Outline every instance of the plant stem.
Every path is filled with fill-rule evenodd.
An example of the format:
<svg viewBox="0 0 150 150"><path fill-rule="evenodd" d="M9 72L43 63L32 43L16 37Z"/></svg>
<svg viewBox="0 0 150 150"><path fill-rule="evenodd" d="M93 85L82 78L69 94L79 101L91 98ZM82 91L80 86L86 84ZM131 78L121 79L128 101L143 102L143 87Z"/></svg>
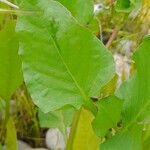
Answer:
<svg viewBox="0 0 150 150"><path fill-rule="evenodd" d="M6 9L0 8L0 13L9 13L19 15L37 15L41 13L39 12L35 11L37 12L33 11L26 11L18 10Z"/></svg>
<svg viewBox="0 0 150 150"><path fill-rule="evenodd" d="M106 46L108 49L111 45L113 41L117 36L119 31L119 28L117 27L115 28L114 29L107 43L106 42Z"/></svg>
<svg viewBox="0 0 150 150"><path fill-rule="evenodd" d="M0 2L2 2L10 6L11 7L18 9L20 8L16 5L6 0L0 0Z"/></svg>
<svg viewBox="0 0 150 150"><path fill-rule="evenodd" d="M74 136L76 132L77 128L77 125L80 118L82 107L81 109L76 112L75 111L73 122L71 128L71 130L67 145L67 148L65 149L69 150L72 149L73 142L74 140Z"/></svg>
<svg viewBox="0 0 150 150"><path fill-rule="evenodd" d="M4 121L2 125L2 129L0 135L0 140L3 140L3 136L5 133L6 126L10 116L10 98L7 98L6 101L5 112L5 116Z"/></svg>

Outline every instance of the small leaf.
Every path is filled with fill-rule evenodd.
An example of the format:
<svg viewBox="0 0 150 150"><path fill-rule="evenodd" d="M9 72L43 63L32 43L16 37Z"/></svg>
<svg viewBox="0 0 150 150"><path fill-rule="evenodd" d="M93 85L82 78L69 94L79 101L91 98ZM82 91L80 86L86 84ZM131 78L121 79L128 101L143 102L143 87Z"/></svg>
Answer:
<svg viewBox="0 0 150 150"><path fill-rule="evenodd" d="M52 112L46 113L46 114L39 110L39 116L40 126L43 128L59 128L62 133L67 129L68 126L69 128L72 122L73 116L75 111L76 110L72 107L67 106L59 110Z"/></svg>
<svg viewBox="0 0 150 150"><path fill-rule="evenodd" d="M19 49L18 41L16 37L15 30L15 22L13 21L11 21L7 23L7 24L0 32L0 96L4 99L10 99L11 96L18 86L21 85L22 81L21 60L18 54L18 47Z"/></svg>
<svg viewBox="0 0 150 150"><path fill-rule="evenodd" d="M117 73L105 86L103 86L100 93L101 93L101 97L107 97L111 95L114 95L115 91L117 87L118 77Z"/></svg>
<svg viewBox="0 0 150 150"><path fill-rule="evenodd" d="M70 138L69 136L69 141L67 146L67 150L79 150L77 149L84 150L98 150L99 145L100 143L100 139L96 136L94 132L91 124L94 118L93 114L87 110L83 108L81 108L76 114L74 119L73 124L71 131Z"/></svg>
<svg viewBox="0 0 150 150"><path fill-rule="evenodd" d="M8 122L7 123L7 128L6 139L6 143L5 141L6 145L7 150L17 150L18 149L17 144L17 136L15 126L12 118L9 118Z"/></svg>
<svg viewBox="0 0 150 150"><path fill-rule="evenodd" d="M112 128L116 127L118 122L119 122L121 118L121 114L122 104L124 102L114 96L111 97L108 97L100 100L97 104L98 108L98 112L95 119L94 120L92 124L93 124L93 126L94 130L97 135L102 137L105 136L105 135L110 128Z"/></svg>
<svg viewBox="0 0 150 150"><path fill-rule="evenodd" d="M116 6L115 7L116 11L121 12L128 13L132 11L132 10L141 6L142 2L142 0L117 0Z"/></svg>
<svg viewBox="0 0 150 150"><path fill-rule="evenodd" d="M123 12L130 12L131 10L131 1L129 0L117 0L116 6L115 7L116 11L117 11L120 12L118 11Z"/></svg>

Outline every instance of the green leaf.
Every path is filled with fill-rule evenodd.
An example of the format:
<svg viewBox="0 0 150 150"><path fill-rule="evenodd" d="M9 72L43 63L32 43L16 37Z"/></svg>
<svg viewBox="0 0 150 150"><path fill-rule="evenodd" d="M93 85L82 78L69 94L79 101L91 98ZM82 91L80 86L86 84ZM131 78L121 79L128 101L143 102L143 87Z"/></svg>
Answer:
<svg viewBox="0 0 150 150"><path fill-rule="evenodd" d="M0 112L4 112L5 110L6 105L5 100L1 99L0 100Z"/></svg>
<svg viewBox="0 0 150 150"><path fill-rule="evenodd" d="M131 10L131 1L129 0L117 0L116 6L115 7L116 11L117 11L120 12L118 11L123 12L130 12Z"/></svg>
<svg viewBox="0 0 150 150"><path fill-rule="evenodd" d="M100 150L142 150L141 137L142 133L141 126L137 125L133 126L130 130L127 130L122 133L120 133L116 135L106 142L105 142L100 146Z"/></svg>
<svg viewBox="0 0 150 150"><path fill-rule="evenodd" d="M99 146L100 140L95 134L94 132L91 124L94 118L93 114L89 111L83 108L81 108L76 114L74 119L70 135L67 147L67 150L79 150L77 149L84 150L98 150Z"/></svg>
<svg viewBox="0 0 150 150"><path fill-rule="evenodd" d="M24 9L29 9L38 10L38 14L34 16L22 16L18 18L17 29L19 33L20 37L20 53L22 57L23 65L23 69L25 81L28 89L34 102L43 112L47 112L55 110L60 108L68 104L72 105L78 108L83 104L91 103L90 98L92 96L98 96L100 91L101 87L111 79L114 73L114 64L112 56L106 49L100 41L87 29L79 25L65 8L57 2L51 0L47 1L39 0L34 0L31 2L30 0L26 0L23 4Z"/></svg>
<svg viewBox="0 0 150 150"><path fill-rule="evenodd" d="M72 14L80 23L85 24L89 23L92 19L93 18L94 6L93 0L56 0L58 1L64 5Z"/></svg>
<svg viewBox="0 0 150 150"><path fill-rule="evenodd" d="M137 68L137 71L135 75L131 78L125 82L124 82L120 88L117 92L116 95L120 98L125 100L124 105L123 113L124 123L129 126L131 124L136 121L140 122L144 121L149 118L150 112L149 114L150 108L150 77L150 71L149 67L150 61L149 57L150 55L150 49L149 45L150 41L150 36L147 36L137 50L133 57Z"/></svg>
<svg viewBox="0 0 150 150"><path fill-rule="evenodd" d="M132 131L136 125L140 123L144 123L145 121L149 120L150 110L150 71L149 67L150 61L149 57L150 55L150 49L149 45L150 41L150 36L147 36L137 50L134 55L134 59L137 69L137 71L135 75L131 78L123 83L119 90L118 90L116 94L120 99L124 99L124 103L122 112L123 124L123 129L121 130L119 134L119 138L118 139L118 135L114 136L110 141L106 141L104 144L104 148L101 150L123 150L123 147L121 147L122 143L126 143L124 149L135 150L141 150L142 145L141 140L137 140L135 141L133 137L129 138L132 140L128 140L130 139L126 137L127 132L132 135ZM139 129L134 137L139 137L138 139L142 137L136 135L142 135L140 134L142 130L143 129ZM134 146L130 143L127 141L131 141L133 140L135 144ZM114 145L114 149L110 147L112 147L112 145ZM133 128L132 129L132 130L129 129Z"/></svg>
<svg viewBox="0 0 150 150"><path fill-rule="evenodd" d="M91 32L97 36L101 37L100 36L101 28L101 24L97 16L94 16L91 20L89 24L87 25L88 29L90 29Z"/></svg>
<svg viewBox="0 0 150 150"><path fill-rule="evenodd" d="M6 126L7 130L6 136L6 140L5 145L6 143L6 148L9 150L17 150L18 149L17 142L17 136L15 126L12 118L9 118L8 122L7 123L7 128Z"/></svg>
<svg viewBox="0 0 150 150"><path fill-rule="evenodd" d="M0 32L0 95L4 100L10 99L11 96L16 89L22 82L21 62L20 58L18 55L18 41L16 37L15 30L15 22L13 21L11 21L6 24L6 26Z"/></svg>
<svg viewBox="0 0 150 150"><path fill-rule="evenodd" d="M102 137L105 136L105 135L110 128L112 128L116 127L118 122L119 122L121 118L121 114L122 104L123 102L119 99L114 96L110 96L112 97L108 97L100 100L97 104L98 108L98 112L95 119L94 120L92 124L93 124L93 126L94 130L97 135Z"/></svg>
<svg viewBox="0 0 150 150"><path fill-rule="evenodd" d="M142 3L142 0L117 0L116 6L115 7L116 11L121 12L127 13L131 12L134 8L140 7Z"/></svg>
<svg viewBox="0 0 150 150"><path fill-rule="evenodd" d="M46 114L39 110L39 118L40 126L43 128L59 128L61 132L65 134L64 132L65 132L68 126L69 128L72 122L73 117L75 110L73 107L67 106L59 110L52 112L46 113Z"/></svg>
<svg viewBox="0 0 150 150"><path fill-rule="evenodd" d="M107 97L111 95L114 95L115 92L117 87L118 80L118 76L116 73L113 78L104 86L102 88L100 94L101 92L101 97L104 98L102 97Z"/></svg>
<svg viewBox="0 0 150 150"><path fill-rule="evenodd" d="M150 139L150 125L148 124L147 123L144 127L142 138L142 146L144 150L150 150L150 141L149 143Z"/></svg>

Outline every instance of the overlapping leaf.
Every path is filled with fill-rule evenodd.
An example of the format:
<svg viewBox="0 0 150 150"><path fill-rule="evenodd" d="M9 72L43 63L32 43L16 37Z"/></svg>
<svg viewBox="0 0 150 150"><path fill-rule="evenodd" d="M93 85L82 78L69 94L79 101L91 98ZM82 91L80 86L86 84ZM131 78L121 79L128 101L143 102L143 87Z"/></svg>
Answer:
<svg viewBox="0 0 150 150"><path fill-rule="evenodd" d="M93 127L98 136L104 137L106 133L107 133L110 128L116 127L118 122L120 121L121 117L122 101L114 96L110 96L112 97L105 98L98 102L98 108L99 110L97 115L93 122Z"/></svg>
<svg viewBox="0 0 150 150"><path fill-rule="evenodd" d="M115 11L129 13L130 12L135 8L137 8L141 6L142 2L142 0L117 0L115 8L117 10Z"/></svg>
<svg viewBox="0 0 150 150"><path fill-rule="evenodd" d="M100 150L142 150L142 143L141 145L142 141L141 139L142 133L141 126L137 125L134 125L133 127L128 130L125 131L114 136L109 140L100 146Z"/></svg>
<svg viewBox="0 0 150 150"><path fill-rule="evenodd" d="M98 150L99 146L100 140L95 134L94 132L91 124L94 118L93 114L89 111L83 108L81 108L76 114L74 119L73 124L71 131L70 138L69 136L69 141L67 146L67 150L79 150L77 149L84 150Z"/></svg>
<svg viewBox="0 0 150 150"><path fill-rule="evenodd" d="M141 122L149 118L150 112L149 114L150 106L150 67L149 69L150 61L149 57L150 55L150 49L149 44L150 40L150 36L149 36L145 38L143 42L139 47L136 52L133 58L134 58L135 63L137 68L137 72L136 75L124 83L121 87L117 92L117 96L120 98L125 100L123 113L124 123L127 124L131 123L136 121Z"/></svg>
<svg viewBox="0 0 150 150"><path fill-rule="evenodd" d="M120 138L117 138L118 135L114 136L109 142L109 140L102 146L102 150L106 150L111 149L109 150L114 150L113 146L111 145L115 145L115 150L122 150L122 148L118 145L122 145L121 142L128 131L128 134L129 132L131 138L135 144L139 146L137 147L136 147L132 145L133 143L128 143L128 138L123 139L125 144L126 142L126 149L139 150L141 150L141 140L137 140L133 138L132 139L133 135L131 128L133 128L138 123L143 123L148 121L149 120L150 112L150 67L149 69L150 61L149 57L150 55L150 49L149 45L150 41L150 36L147 36L137 50L133 57L137 68L137 71L135 75L130 79L125 82L118 91L117 94L118 97L125 100L122 113L123 115L123 125L124 127L120 134ZM140 130L136 132L135 131L136 135L135 134L134 137L138 137L140 131L142 130Z"/></svg>
<svg viewBox="0 0 150 150"><path fill-rule="evenodd" d="M101 87L111 79L114 73L114 65L112 56L107 51L100 41L95 37L86 29L80 26L75 19L71 16L70 12L57 2L52 0L47 1L39 0L25 0L21 7L27 10L34 10L35 14L34 16L22 16L18 18L17 29L19 33L20 37L20 53L22 56L24 77L28 89L34 102L45 112L53 111L67 104L70 104L76 107L79 107L83 104L89 102L90 96L98 96L100 91Z"/></svg>
<svg viewBox="0 0 150 150"><path fill-rule="evenodd" d="M11 21L8 23L7 23L4 29L0 31L0 95L3 99L8 100L16 89L22 82L22 75L21 66L21 62L20 58L18 54L18 50L19 46L18 45L18 41L16 37L15 30L15 22Z"/></svg>
<svg viewBox="0 0 150 150"><path fill-rule="evenodd" d="M68 106L63 108L60 110L56 110L58 111L52 112L46 113L46 114L39 110L39 118L40 126L44 128L59 128L61 132L65 134L65 132L68 126L69 128L72 122L73 118L73 117L75 110L73 107L70 107Z"/></svg>

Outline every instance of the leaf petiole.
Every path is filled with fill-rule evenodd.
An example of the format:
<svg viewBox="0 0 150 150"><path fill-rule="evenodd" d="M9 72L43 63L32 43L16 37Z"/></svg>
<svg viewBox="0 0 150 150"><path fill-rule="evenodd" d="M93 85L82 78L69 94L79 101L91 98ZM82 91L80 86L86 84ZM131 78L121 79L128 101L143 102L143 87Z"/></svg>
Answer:
<svg viewBox="0 0 150 150"><path fill-rule="evenodd" d="M16 5L6 0L0 0L0 2L2 2L10 6L11 7L18 9L19 9L19 6Z"/></svg>

